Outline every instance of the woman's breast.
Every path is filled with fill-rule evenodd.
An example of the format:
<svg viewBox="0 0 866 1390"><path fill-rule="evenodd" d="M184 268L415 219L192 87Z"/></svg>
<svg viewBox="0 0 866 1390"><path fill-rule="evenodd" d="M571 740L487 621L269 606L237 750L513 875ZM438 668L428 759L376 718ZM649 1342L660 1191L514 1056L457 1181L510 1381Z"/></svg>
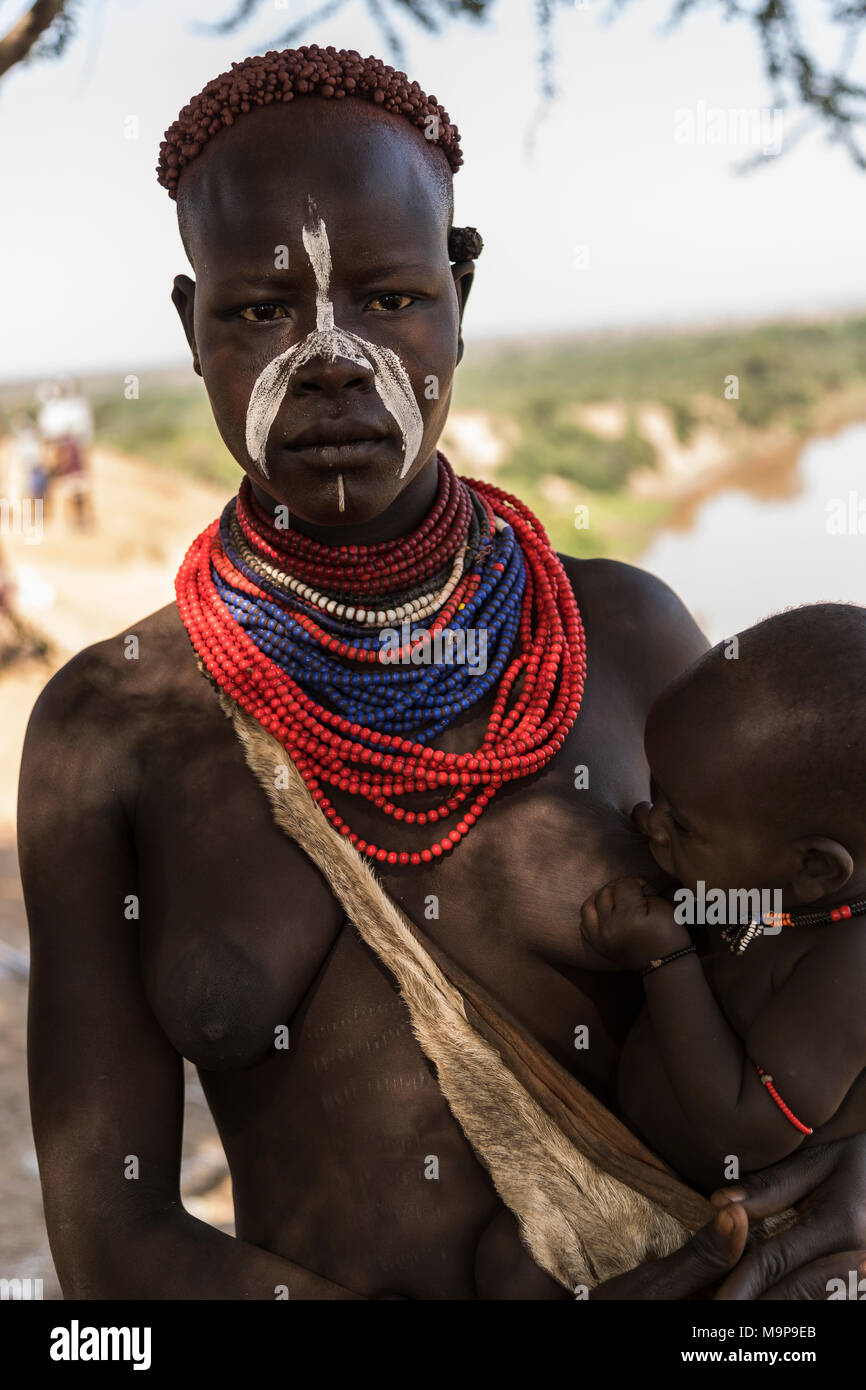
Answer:
<svg viewBox="0 0 866 1390"><path fill-rule="evenodd" d="M200 1071L202 1083L227 1153L232 1174L238 1236L368 1295L414 1290L412 1297L437 1297L445 1287L457 1297L472 1297L472 1242L498 1207L495 1191L458 1126L439 1087L435 1071L413 1035L408 1011L390 976L347 923L291 1021L287 1043L244 1070Z"/></svg>
<svg viewBox="0 0 866 1390"><path fill-rule="evenodd" d="M412 920L464 971L481 984L564 1065L601 1093L611 1085L619 1048L640 1003L641 991L630 972L599 973L589 969L579 929L580 909L587 896L613 877L654 871L654 865L627 817L608 801L540 785L513 798L494 802L454 856L421 883L392 874L386 884Z"/></svg>
<svg viewBox="0 0 866 1390"><path fill-rule="evenodd" d="M193 1064L215 1070L245 1067L265 1056L273 1049L279 1028L287 1024L289 1016L289 980L260 947L243 941L218 921L210 921L206 932L186 932L180 949L173 949L165 942L145 941L142 956L147 996L153 1012L172 1045Z"/></svg>

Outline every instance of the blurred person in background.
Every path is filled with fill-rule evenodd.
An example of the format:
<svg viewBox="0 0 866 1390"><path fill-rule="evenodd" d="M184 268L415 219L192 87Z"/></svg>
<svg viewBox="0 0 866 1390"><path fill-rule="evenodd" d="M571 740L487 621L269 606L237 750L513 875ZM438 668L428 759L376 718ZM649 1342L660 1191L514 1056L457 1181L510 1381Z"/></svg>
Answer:
<svg viewBox="0 0 866 1390"><path fill-rule="evenodd" d="M38 430L34 422L26 412L20 411L11 418L12 450L9 484L10 495L14 498L25 496L35 499L44 499L48 476L44 447Z"/></svg>
<svg viewBox="0 0 866 1390"><path fill-rule="evenodd" d="M53 384L51 392L44 392L38 419L39 433L48 450L50 463L49 478L52 483L62 480L71 503L74 523L79 530L89 529L92 524L92 511L89 477L89 449L93 435L93 418L89 403L72 378L64 378Z"/></svg>

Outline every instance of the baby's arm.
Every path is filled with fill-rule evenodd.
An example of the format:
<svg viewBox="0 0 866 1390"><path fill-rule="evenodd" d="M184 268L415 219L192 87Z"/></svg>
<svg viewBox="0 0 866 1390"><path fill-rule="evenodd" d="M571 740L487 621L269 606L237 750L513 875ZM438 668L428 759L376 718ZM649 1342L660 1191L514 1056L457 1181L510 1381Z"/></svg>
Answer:
<svg viewBox="0 0 866 1390"><path fill-rule="evenodd" d="M764 1066L785 1103L801 1121L815 1130L833 1115L866 1064L866 1026L860 1000L866 962L866 936L845 931L805 957L752 1025L744 1042L731 1027L711 991L696 954L687 954L643 976L648 1010L669 1081L698 1141L708 1149L737 1153L743 1172L763 1167L794 1151L806 1136L785 1117L766 1090L754 1063ZM584 904L580 931L591 946L622 966L639 971L655 959L692 944L685 928L675 922L672 908L660 898L643 898L641 880L627 879L608 886Z"/></svg>
<svg viewBox="0 0 866 1390"><path fill-rule="evenodd" d="M866 933L861 919L815 929L821 934L814 949L802 957L777 993L772 996L749 1028L745 1042L747 1055L773 1076L774 1087L795 1116L817 1132L835 1116L866 1067L866 1012L863 1008L863 984L866 977ZM846 1107L844 1128L833 1125L834 1139L866 1130L866 1114L859 1102L863 1092L859 1086L853 1098L857 1100L858 1112Z"/></svg>

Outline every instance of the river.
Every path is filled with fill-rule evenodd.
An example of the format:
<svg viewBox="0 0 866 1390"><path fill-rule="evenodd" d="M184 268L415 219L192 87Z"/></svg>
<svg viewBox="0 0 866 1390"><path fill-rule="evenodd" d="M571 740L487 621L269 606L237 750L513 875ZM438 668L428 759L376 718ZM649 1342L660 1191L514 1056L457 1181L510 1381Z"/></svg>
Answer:
<svg viewBox="0 0 866 1390"><path fill-rule="evenodd" d="M770 614L795 605L830 600L866 603L866 424L856 424L832 436L813 439L803 447L792 469L774 490L786 494L770 498L754 494L766 490L766 481L756 477L753 486L724 487L697 507L687 529L661 531L636 563L664 579L681 597L713 644Z"/></svg>

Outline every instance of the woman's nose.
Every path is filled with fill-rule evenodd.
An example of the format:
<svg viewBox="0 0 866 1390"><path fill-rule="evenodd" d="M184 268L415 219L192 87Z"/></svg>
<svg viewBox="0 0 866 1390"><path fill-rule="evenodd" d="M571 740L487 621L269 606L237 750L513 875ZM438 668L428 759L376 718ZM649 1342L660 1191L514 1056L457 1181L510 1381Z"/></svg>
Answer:
<svg viewBox="0 0 866 1390"><path fill-rule="evenodd" d="M296 395L323 395L329 397L338 397L345 393L371 390L376 376L371 366L362 365L344 356L329 357L324 352L313 355L291 374L291 392Z"/></svg>

